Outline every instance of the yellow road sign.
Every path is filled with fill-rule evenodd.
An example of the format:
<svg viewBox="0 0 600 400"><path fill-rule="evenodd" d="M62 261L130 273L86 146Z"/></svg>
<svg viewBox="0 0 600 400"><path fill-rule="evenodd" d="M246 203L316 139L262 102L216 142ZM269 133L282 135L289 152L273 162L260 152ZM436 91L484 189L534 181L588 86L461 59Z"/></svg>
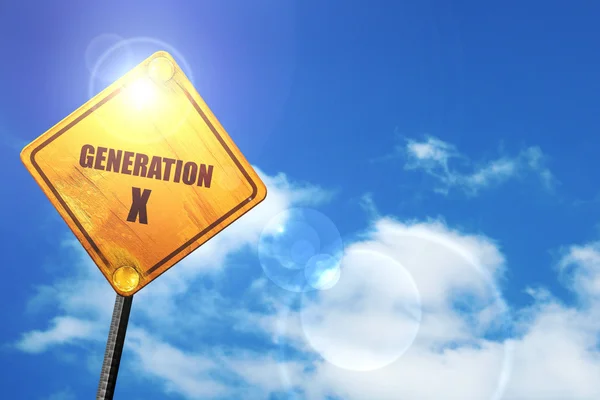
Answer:
<svg viewBox="0 0 600 400"><path fill-rule="evenodd" d="M266 198L266 187L236 146L171 56L165 52L157 52L24 148L21 154L22 161L117 293L124 296L131 296Z"/></svg>

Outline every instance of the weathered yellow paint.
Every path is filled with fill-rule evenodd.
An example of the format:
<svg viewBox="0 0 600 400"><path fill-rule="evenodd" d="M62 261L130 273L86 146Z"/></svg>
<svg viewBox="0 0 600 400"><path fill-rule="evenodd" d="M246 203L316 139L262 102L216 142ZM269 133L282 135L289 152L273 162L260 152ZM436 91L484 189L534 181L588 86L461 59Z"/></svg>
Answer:
<svg viewBox="0 0 600 400"><path fill-rule="evenodd" d="M24 148L21 154L22 161L117 293L128 297L138 291L266 198L266 187L168 52L157 52ZM213 166L210 184L187 184L175 178L175 163L165 181L166 164L161 164L162 176L144 177L143 168L138 168L138 176L106 170L106 160L100 161L97 169L80 163L84 145L90 145L98 155L98 147L145 155L196 163L199 168ZM147 224L127 221L135 194L131 188L151 191L147 201ZM136 288L126 291L115 282L116 277L127 282L135 282L131 267L140 275ZM127 274L115 273L120 267L129 267ZM132 171L133 166L120 168Z"/></svg>

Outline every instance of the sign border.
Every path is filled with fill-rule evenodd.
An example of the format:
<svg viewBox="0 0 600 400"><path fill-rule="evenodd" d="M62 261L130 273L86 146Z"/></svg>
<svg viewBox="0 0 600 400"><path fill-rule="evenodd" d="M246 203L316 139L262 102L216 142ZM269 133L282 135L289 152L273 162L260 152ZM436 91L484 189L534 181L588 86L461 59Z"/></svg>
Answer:
<svg viewBox="0 0 600 400"><path fill-rule="evenodd" d="M177 256L187 248L234 214L255 198L258 193L258 188L256 184L218 131L189 91L179 82L176 83L182 90L195 109L210 129L211 131L249 183L252 189L251 195L186 242L147 270L143 272L143 276L148 276L156 271L173 258ZM117 95L124 89L120 86L103 98L57 132L32 149L30 155L30 161L32 165L49 188L68 215L75 224L96 254L99 256L107 268L111 265L106 257L100 250L98 246L83 227L72 211L47 177L35 159L36 154L53 141L67 132L78 123Z"/></svg>

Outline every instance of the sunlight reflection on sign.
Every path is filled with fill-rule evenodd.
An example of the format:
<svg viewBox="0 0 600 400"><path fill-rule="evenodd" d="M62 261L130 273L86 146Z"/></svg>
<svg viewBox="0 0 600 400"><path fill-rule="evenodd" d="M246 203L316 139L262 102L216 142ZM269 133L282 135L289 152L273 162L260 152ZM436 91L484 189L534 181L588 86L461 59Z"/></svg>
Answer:
<svg viewBox="0 0 600 400"><path fill-rule="evenodd" d="M156 97L156 89L154 84L151 79L146 77L142 77L134 82L126 88L126 93L132 106L139 110L143 109L154 101Z"/></svg>

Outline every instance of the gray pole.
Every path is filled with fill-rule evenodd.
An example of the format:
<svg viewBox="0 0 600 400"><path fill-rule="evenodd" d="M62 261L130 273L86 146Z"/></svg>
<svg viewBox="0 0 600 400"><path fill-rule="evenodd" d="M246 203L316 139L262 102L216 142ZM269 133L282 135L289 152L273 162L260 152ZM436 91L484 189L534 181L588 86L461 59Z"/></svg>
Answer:
<svg viewBox="0 0 600 400"><path fill-rule="evenodd" d="M125 339L128 322L132 304L133 296L125 297L118 295L117 293L107 343L96 399L99 400L112 400L114 395L119 367Z"/></svg>

